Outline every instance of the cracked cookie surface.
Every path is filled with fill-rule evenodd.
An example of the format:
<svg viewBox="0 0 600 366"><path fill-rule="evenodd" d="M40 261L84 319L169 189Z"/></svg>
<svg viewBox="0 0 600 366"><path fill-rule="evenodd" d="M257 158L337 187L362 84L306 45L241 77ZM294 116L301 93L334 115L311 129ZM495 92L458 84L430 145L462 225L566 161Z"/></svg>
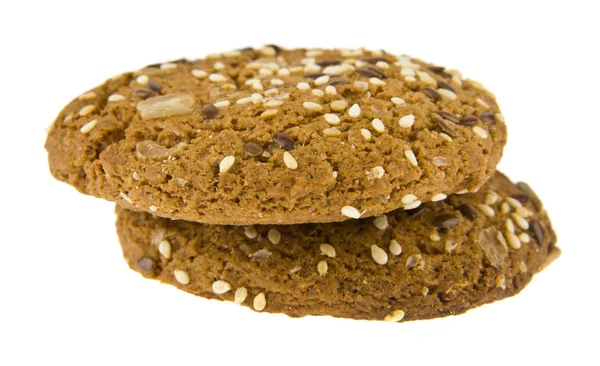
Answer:
<svg viewBox="0 0 600 366"><path fill-rule="evenodd" d="M136 72L119 75L73 100L59 115L49 133L46 144L51 172L58 179L69 183L82 192L110 200L129 209L150 212L158 216L215 224L237 225L336 222L352 218L376 216L400 208L412 209L424 202L441 200L452 193L475 191L491 176L501 156L506 139L506 126L493 96L478 83L461 77L460 73L404 56L395 56L382 51L284 49L270 46L258 50L248 49L220 54L193 61L182 60L148 66Z"/></svg>
<svg viewBox="0 0 600 366"><path fill-rule="evenodd" d="M427 203L412 211L397 210L381 216L339 223L272 226L220 226L165 219L144 213L118 208L117 228L124 255L130 267L148 278L156 279L202 297L236 302L258 311L282 313L295 317L309 315L326 315L351 318L397 321L432 318L462 313L474 307L516 294L530 281L532 277L560 254L552 227L540 200L525 183L512 184L502 173L496 173L478 192L452 196L443 201Z"/></svg>

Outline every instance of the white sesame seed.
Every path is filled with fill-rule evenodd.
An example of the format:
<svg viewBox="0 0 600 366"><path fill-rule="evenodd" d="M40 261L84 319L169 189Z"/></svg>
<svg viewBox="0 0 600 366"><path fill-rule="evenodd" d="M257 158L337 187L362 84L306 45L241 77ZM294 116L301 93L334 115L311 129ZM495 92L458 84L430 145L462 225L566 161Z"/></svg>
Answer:
<svg viewBox="0 0 600 366"><path fill-rule="evenodd" d="M190 283L190 277L188 273L188 272L179 269L175 269L173 272L174 276L177 281L178 282L185 285Z"/></svg>
<svg viewBox="0 0 600 366"><path fill-rule="evenodd" d="M368 179L378 179L382 177L385 173L385 172L384 168L380 166L376 166L368 171L366 173Z"/></svg>
<svg viewBox="0 0 600 366"><path fill-rule="evenodd" d="M376 63L376 67L381 68L379 69L385 70L389 69L389 64L387 62L383 61L379 61Z"/></svg>
<svg viewBox="0 0 600 366"><path fill-rule="evenodd" d="M526 233L521 233L518 237L522 243L529 243L530 241L530 236Z"/></svg>
<svg viewBox="0 0 600 366"><path fill-rule="evenodd" d="M418 167L418 162L414 153L412 150L406 150L405 153L405 155L411 164L412 165L416 167L417 165Z"/></svg>
<svg viewBox="0 0 600 366"><path fill-rule="evenodd" d="M373 118L371 125L372 123L373 128L378 132L380 132L380 133L385 131L385 126L383 122L380 119L376 118L374 120Z"/></svg>
<svg viewBox="0 0 600 366"><path fill-rule="evenodd" d="M529 228L529 224L527 220L516 213L512 213L511 216L517 225L518 226L523 230L528 230Z"/></svg>
<svg viewBox="0 0 600 366"><path fill-rule="evenodd" d="M413 69L408 67L403 67L400 74L405 77L408 76L415 76L415 73Z"/></svg>
<svg viewBox="0 0 600 366"><path fill-rule="evenodd" d="M245 287L241 287L237 289L236 290L234 296L234 303L239 305L243 303L247 297L248 293L247 289Z"/></svg>
<svg viewBox="0 0 600 366"><path fill-rule="evenodd" d="M402 252L402 248L401 245L395 240L393 238L390 242L389 246L389 250L391 254L395 256L399 256Z"/></svg>
<svg viewBox="0 0 600 366"><path fill-rule="evenodd" d="M405 79L404 80L407 82L416 82L416 78L412 76L407 76L403 78Z"/></svg>
<svg viewBox="0 0 600 366"><path fill-rule="evenodd" d="M127 202L130 204L133 204L133 200L126 194L124 192L120 192L120 196Z"/></svg>
<svg viewBox="0 0 600 366"><path fill-rule="evenodd" d="M233 156L225 156L227 157L223 158L219 164L219 171L221 174L227 172L233 165L235 161L235 157Z"/></svg>
<svg viewBox="0 0 600 366"><path fill-rule="evenodd" d="M280 91L276 88L272 88L267 90L263 93L267 96L273 96L278 94L279 92Z"/></svg>
<svg viewBox="0 0 600 366"><path fill-rule="evenodd" d="M320 49L311 49L306 51L306 56L309 57L315 57L323 54L324 51Z"/></svg>
<svg viewBox="0 0 600 366"><path fill-rule="evenodd" d="M500 231L498 231L496 236L499 243L500 242L506 250L507 248L508 250L508 245L504 236Z"/></svg>
<svg viewBox="0 0 600 366"><path fill-rule="evenodd" d="M241 55L241 52L236 50L231 50L233 51L227 51L222 53L223 56L226 57L236 57Z"/></svg>
<svg viewBox="0 0 600 366"><path fill-rule="evenodd" d="M369 87L369 85L367 82L358 80L353 83L353 84L356 88L362 91L368 91Z"/></svg>
<svg viewBox="0 0 600 366"><path fill-rule="evenodd" d="M253 104L257 104L262 101L263 97L258 93L253 93L250 97L251 100Z"/></svg>
<svg viewBox="0 0 600 366"><path fill-rule="evenodd" d="M311 63L313 64L307 64L304 68L304 70L305 74L309 74L318 73L321 71L322 67L317 64Z"/></svg>
<svg viewBox="0 0 600 366"><path fill-rule="evenodd" d="M236 104L245 104L253 102L251 101L253 100L249 97L245 97L238 99L236 102Z"/></svg>
<svg viewBox="0 0 600 366"><path fill-rule="evenodd" d="M362 128L360 131L361 134L366 141L370 141L372 137L372 135L370 131L368 129Z"/></svg>
<svg viewBox="0 0 600 366"><path fill-rule="evenodd" d="M262 113L261 112L260 118L267 119L265 118L269 118L277 114L278 112L278 110L274 109L271 109L267 110Z"/></svg>
<svg viewBox="0 0 600 366"><path fill-rule="evenodd" d="M506 197L506 202L511 206L516 209L519 208L523 207L520 201L512 197Z"/></svg>
<svg viewBox="0 0 600 366"><path fill-rule="evenodd" d="M158 210L158 207L154 205L151 205L148 207L150 211L155 212Z"/></svg>
<svg viewBox="0 0 600 366"><path fill-rule="evenodd" d="M523 217L526 218L531 217L533 214L533 212L528 209L524 207L517 207L516 210L515 210L518 215Z"/></svg>
<svg viewBox="0 0 600 366"><path fill-rule="evenodd" d="M433 233L429 235L431 236L429 236L431 240L435 242L440 241L441 238L440 237L438 233L436 232Z"/></svg>
<svg viewBox="0 0 600 366"><path fill-rule="evenodd" d="M192 69L194 70L191 70L192 75L197 78L202 79L206 78L208 75L208 73L206 71L197 69Z"/></svg>
<svg viewBox="0 0 600 366"><path fill-rule="evenodd" d="M140 85L145 86L148 84L149 80L148 76L144 75L141 75L136 78L136 83Z"/></svg>
<svg viewBox="0 0 600 366"><path fill-rule="evenodd" d="M498 276L497 276L495 281L496 287L501 288L504 290L506 290L506 280L504 275L500 275Z"/></svg>
<svg viewBox="0 0 600 366"><path fill-rule="evenodd" d="M504 202L503 204L502 202L501 208L501 212L504 214L508 213L509 211L510 213L510 207L508 203Z"/></svg>
<svg viewBox="0 0 600 366"><path fill-rule="evenodd" d="M335 249L332 245L328 244L321 244L320 246L320 250L322 255L325 255L331 258L335 258L336 257L336 253Z"/></svg>
<svg viewBox="0 0 600 366"><path fill-rule="evenodd" d="M349 117L354 118L356 118L360 116L361 112L360 106L357 104L353 104L348 111L348 113Z"/></svg>
<svg viewBox="0 0 600 366"><path fill-rule="evenodd" d="M323 85L328 83L330 79L330 76L328 75L324 75L315 79L314 83L318 86Z"/></svg>
<svg viewBox="0 0 600 366"><path fill-rule="evenodd" d="M507 231L513 233L515 232L515 228L514 223L510 218L507 218L505 221L505 226Z"/></svg>
<svg viewBox="0 0 600 366"><path fill-rule="evenodd" d="M328 265L326 261L320 261L317 266L317 269L320 276L325 276L327 272L328 268Z"/></svg>
<svg viewBox="0 0 600 366"><path fill-rule="evenodd" d="M306 57L301 60L301 64L306 65L311 64L315 64L316 60L314 57Z"/></svg>
<svg viewBox="0 0 600 366"><path fill-rule="evenodd" d="M292 73L298 73L303 72L304 68L301 66L290 66L289 68L289 72Z"/></svg>
<svg viewBox="0 0 600 366"><path fill-rule="evenodd" d="M331 109L335 111L342 111L346 109L348 105L347 101L343 100L337 100L332 102L331 101L330 107L331 105Z"/></svg>
<svg viewBox="0 0 600 366"><path fill-rule="evenodd" d="M253 82L252 87L254 90L258 90L260 91L264 90L264 88L261 82L257 80L258 81Z"/></svg>
<svg viewBox="0 0 600 366"><path fill-rule="evenodd" d="M246 86L254 84L254 83L259 80L255 78L251 78L253 79L249 79L245 81L244 85L246 85Z"/></svg>
<svg viewBox="0 0 600 366"><path fill-rule="evenodd" d="M408 195L404 195L401 200L403 204L409 204L414 202L417 201L417 196L413 194L406 194Z"/></svg>
<svg viewBox="0 0 600 366"><path fill-rule="evenodd" d="M290 74L290 73L289 69L286 68L282 68L277 71L277 75L282 76L289 76Z"/></svg>
<svg viewBox="0 0 600 366"><path fill-rule="evenodd" d="M502 122L505 122L505 120L504 116L500 113L496 113L495 115L496 119Z"/></svg>
<svg viewBox="0 0 600 366"><path fill-rule="evenodd" d="M259 75L264 76L272 76L274 72L270 69L265 67L259 69Z"/></svg>
<svg viewBox="0 0 600 366"><path fill-rule="evenodd" d="M325 74L332 75L340 75L343 73L347 70L345 66L344 68L344 65L332 65L324 68L322 72Z"/></svg>
<svg viewBox="0 0 600 366"><path fill-rule="evenodd" d="M450 142L454 141L453 140L450 136L445 133L439 133L439 136L444 139Z"/></svg>
<svg viewBox="0 0 600 366"><path fill-rule="evenodd" d="M491 217L495 216L495 212L492 207L489 206L484 204L477 204L478 207L486 216Z"/></svg>
<svg viewBox="0 0 600 366"><path fill-rule="evenodd" d="M473 133L480 137L481 138L485 139L488 138L488 134L486 130L478 126L473 126L472 129Z"/></svg>
<svg viewBox="0 0 600 366"><path fill-rule="evenodd" d="M469 193L468 189L463 189L458 191L454 194L458 194L460 195L464 194Z"/></svg>
<svg viewBox="0 0 600 366"><path fill-rule="evenodd" d="M281 241L281 234L278 229L273 228L271 229L269 229L268 237L270 242L276 245Z"/></svg>
<svg viewBox="0 0 600 366"><path fill-rule="evenodd" d="M209 80L213 82L224 82L227 80L225 76L222 75L217 73L214 73L209 75Z"/></svg>
<svg viewBox="0 0 600 366"><path fill-rule="evenodd" d="M308 110L311 111L320 111L322 110L322 106L320 104L312 102L303 102L303 107Z"/></svg>
<svg viewBox="0 0 600 366"><path fill-rule="evenodd" d="M361 214L357 209L351 206L344 206L343 208L342 206L341 213L342 215L350 218L356 219L360 218Z"/></svg>
<svg viewBox="0 0 600 366"><path fill-rule="evenodd" d="M280 79L276 78L270 80L270 84L273 86L282 86L284 85L284 81Z"/></svg>
<svg viewBox="0 0 600 366"><path fill-rule="evenodd" d="M223 294L231 290L231 284L228 282L222 280L218 280L212 283L212 289L215 294Z"/></svg>
<svg viewBox="0 0 600 366"><path fill-rule="evenodd" d="M178 65L174 63L165 63L160 66L160 68L163 70L170 70L174 69L178 67Z"/></svg>
<svg viewBox="0 0 600 366"><path fill-rule="evenodd" d="M330 128L326 128L322 131L325 136L332 137L337 137L341 136L342 132L338 129L335 127L328 127Z"/></svg>
<svg viewBox="0 0 600 366"><path fill-rule="evenodd" d="M432 202L437 202L443 200L447 198L447 195L443 193L436 193L431 199Z"/></svg>
<svg viewBox="0 0 600 366"><path fill-rule="evenodd" d="M384 321L391 322L396 322L400 321L404 318L405 312L401 310L396 310L391 312L384 317Z"/></svg>
<svg viewBox="0 0 600 366"><path fill-rule="evenodd" d="M255 239L258 235L258 233L257 229L253 226L248 226L244 227L244 234L247 238L251 239Z"/></svg>
<svg viewBox="0 0 600 366"><path fill-rule="evenodd" d="M329 85L325 88L325 93L329 96L335 96L337 94L337 90L336 90L335 86Z"/></svg>
<svg viewBox="0 0 600 366"><path fill-rule="evenodd" d="M405 105L406 103L403 98L397 97L392 97L391 100L392 103L396 105Z"/></svg>
<svg viewBox="0 0 600 366"><path fill-rule="evenodd" d="M506 239L509 246L514 249L518 249L521 247L521 243L519 239L514 233L507 231L506 234Z"/></svg>
<svg viewBox="0 0 600 366"><path fill-rule="evenodd" d="M378 86L382 86L386 85L386 82L378 78L374 77L373 77L369 79L369 82L374 85Z"/></svg>
<svg viewBox="0 0 600 366"><path fill-rule="evenodd" d="M519 266L520 271L523 273L527 273L528 269L526 263L524 261L520 261Z"/></svg>
<svg viewBox="0 0 600 366"><path fill-rule="evenodd" d="M283 153L283 160L287 168L288 168L291 170L295 170L298 168L298 164L295 158L287 151Z"/></svg>
<svg viewBox="0 0 600 366"><path fill-rule="evenodd" d="M399 123L400 127L404 128L408 128L412 127L415 121L415 117L413 114L409 114L409 115L404 116L399 119Z"/></svg>
<svg viewBox="0 0 600 366"><path fill-rule="evenodd" d="M225 68L225 66L222 62L218 61L213 64L213 68L217 70L221 70Z"/></svg>
<svg viewBox="0 0 600 366"><path fill-rule="evenodd" d="M434 165L438 166L443 166L447 165L447 160L445 158L441 157L434 157L433 160Z"/></svg>
<svg viewBox="0 0 600 366"><path fill-rule="evenodd" d="M268 99L263 105L268 108L281 106L283 103L283 101L275 99Z"/></svg>
<svg viewBox="0 0 600 366"><path fill-rule="evenodd" d="M117 102L122 101L126 99L127 98L122 95L118 94L113 94L108 97L108 102Z"/></svg>
<svg viewBox="0 0 600 366"><path fill-rule="evenodd" d="M271 57L276 55L276 52L274 48L269 46L266 46L262 48L258 51L264 56Z"/></svg>
<svg viewBox="0 0 600 366"><path fill-rule="evenodd" d="M481 98L477 98L476 101L476 103L485 108L488 109L490 108L488 104L483 100Z"/></svg>
<svg viewBox="0 0 600 366"><path fill-rule="evenodd" d="M158 245L158 250L159 252L164 258L169 259L171 256L171 246L170 242L166 240L162 240Z"/></svg>
<svg viewBox="0 0 600 366"><path fill-rule="evenodd" d="M489 191L486 195L484 203L487 205L495 204L497 201L499 197L497 193L493 191Z"/></svg>
<svg viewBox="0 0 600 366"><path fill-rule="evenodd" d="M253 306L255 310L260 311L264 310L264 309L266 306L266 298L264 293L262 292L261 292L254 298L253 302Z"/></svg>
<svg viewBox="0 0 600 366"><path fill-rule="evenodd" d="M332 125L336 125L340 123L340 119L338 115L329 113L325 114L324 113L324 118L326 121L328 123Z"/></svg>
<svg viewBox="0 0 600 366"><path fill-rule="evenodd" d="M87 105L80 109L79 114L81 117L86 116L90 114L96 110L96 105L92 105Z"/></svg>
<svg viewBox="0 0 600 366"><path fill-rule="evenodd" d="M97 124L99 122L95 119L88 122L81 127L80 130L81 133L85 134L89 133Z"/></svg>
<svg viewBox="0 0 600 366"><path fill-rule="evenodd" d="M376 245L372 245L371 248L371 255L373 259L377 264L384 265L388 262L388 257L386 252L382 249Z"/></svg>
<svg viewBox="0 0 600 366"><path fill-rule="evenodd" d="M85 93L79 96L78 100L84 101L91 100L96 98L96 93L92 91Z"/></svg>
<svg viewBox="0 0 600 366"><path fill-rule="evenodd" d="M437 86L437 81L426 72L418 71L416 73L420 80L424 83L428 85Z"/></svg>
<svg viewBox="0 0 600 366"><path fill-rule="evenodd" d="M383 231L388 228L388 219L386 215L383 215L376 217L373 221L374 226L378 229L382 231Z"/></svg>
<svg viewBox="0 0 600 366"><path fill-rule="evenodd" d="M216 108L221 108L229 106L231 104L229 100L221 100L223 101L219 101L213 104Z"/></svg>
<svg viewBox="0 0 600 366"><path fill-rule="evenodd" d="M437 89L437 91L444 99L451 100L455 100L457 99L457 95L453 92L449 90L441 88L439 89Z"/></svg>
<svg viewBox="0 0 600 366"><path fill-rule="evenodd" d="M311 94L314 96L318 97L322 97L324 96L324 92L321 90L317 89L313 89L312 91L311 89Z"/></svg>

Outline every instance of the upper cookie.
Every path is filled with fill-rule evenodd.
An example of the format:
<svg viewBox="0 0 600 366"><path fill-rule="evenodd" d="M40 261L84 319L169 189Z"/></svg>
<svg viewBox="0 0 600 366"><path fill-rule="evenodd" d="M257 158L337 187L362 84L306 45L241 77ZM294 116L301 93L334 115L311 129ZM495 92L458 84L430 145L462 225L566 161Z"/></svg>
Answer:
<svg viewBox="0 0 600 366"><path fill-rule="evenodd" d="M539 200L526 184L514 185L498 172L476 194L454 195L442 202L427 203L415 210L407 211L399 210L374 218L342 223L247 227L208 225L154 217L148 214L118 208L117 226L124 254L130 266L148 277L158 279L200 296L237 302L260 311L281 312L292 316L323 315L364 319L423 319L461 313L476 306L513 295L522 289L536 273L560 254L552 227Z"/></svg>
<svg viewBox="0 0 600 366"><path fill-rule="evenodd" d="M184 60L148 66L136 72L119 75L73 100L58 116L46 142L52 174L83 192L113 201L130 209L148 211L160 216L216 224L285 224L340 221L351 218L374 216L400 208L415 208L422 202L441 200L453 193L477 190L492 174L501 156L506 139L506 126L493 96L477 82L462 79L460 73L404 56L398 57L382 51L346 50L284 50L274 45L259 50L247 49L215 55L195 61Z"/></svg>

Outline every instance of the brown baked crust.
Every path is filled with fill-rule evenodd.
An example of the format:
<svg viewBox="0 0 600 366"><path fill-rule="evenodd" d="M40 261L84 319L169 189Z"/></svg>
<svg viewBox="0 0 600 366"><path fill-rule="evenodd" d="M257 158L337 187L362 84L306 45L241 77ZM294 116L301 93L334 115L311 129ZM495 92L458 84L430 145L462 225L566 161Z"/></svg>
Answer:
<svg viewBox="0 0 600 366"><path fill-rule="evenodd" d="M340 212L343 206L353 206L364 217L375 216L409 205L402 200L411 193L419 201L426 202L437 196L476 190L491 176L501 156L506 140L506 127L493 96L476 82L462 79L459 73L405 57L397 57L384 52L326 50L320 52L302 49L290 50L269 47L261 50L247 50L190 62L184 60L145 68L118 76L74 100L61 111L50 132L46 144L51 172L58 179L69 183L82 192L107 199L133 210L150 212L159 216L215 224L288 224L344 221L349 218ZM180 114L159 118L142 118L139 110L149 103L155 105L159 94L177 99ZM293 141L293 149L288 151L299 167L292 171L283 157L292 144L286 135L277 141L275 133L286 133ZM267 156L251 156L245 151L247 143L254 143L252 152L267 151ZM230 167L220 167L221 160L229 155L235 159ZM340 111L333 110L335 101L347 101L347 106ZM385 131L379 133L372 122L376 118L381 120ZM400 126L400 117L415 116L413 126L410 117ZM337 114L340 122L334 116L328 123L325 114ZM360 116L351 118L352 112L358 112L355 103L360 107ZM323 72L340 74L317 78Z"/></svg>
<svg viewBox="0 0 600 366"><path fill-rule="evenodd" d="M244 286L249 294L241 304L253 308L253 300L257 294L264 293L266 301L265 311L286 314L293 317L315 315L380 320L398 309L405 313L404 320L424 319L462 313L474 307L516 294L531 280L532 276L560 254L550 222L539 200L528 186L521 183L517 187L499 172L478 193L452 196L445 201L425 204L423 213L415 218L419 212L398 210L387 214L388 228L381 220L376 228L373 218L338 223L256 227L216 226L158 218L151 215L118 208L117 228L125 257L131 267L144 275L203 297L231 301L237 289ZM383 249L388 258L385 264L377 264L371 250L373 245ZM231 290L223 294L213 293L213 283L219 280L231 284ZM324 243L330 244L335 251L335 258L324 254L320 246ZM397 257L389 248L392 238L400 244L402 251ZM514 239L509 238L511 229L520 238L521 248L515 249ZM174 270L179 270L184 283L187 275L190 283L182 284L174 278ZM168 260L158 249L159 244L163 254L167 246L170 253ZM276 244L278 235L267 233L276 228L281 240ZM322 276L323 266L318 264L325 260L328 268ZM486 216L487 207L494 212L494 217ZM519 213L528 217L522 221L515 217ZM520 202L526 202L523 208L517 208ZM525 221L530 228L521 229ZM525 243L525 233L530 241Z"/></svg>

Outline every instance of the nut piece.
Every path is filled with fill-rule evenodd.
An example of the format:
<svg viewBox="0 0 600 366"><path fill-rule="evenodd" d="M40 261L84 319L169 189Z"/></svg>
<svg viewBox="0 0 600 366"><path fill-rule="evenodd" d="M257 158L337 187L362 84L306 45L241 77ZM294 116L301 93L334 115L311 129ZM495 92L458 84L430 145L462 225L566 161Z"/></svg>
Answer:
<svg viewBox="0 0 600 366"><path fill-rule="evenodd" d="M171 155L179 149L182 145L178 145L171 148L167 148L161 145L154 141L149 140L145 140L136 144L136 151L137 155L146 158L162 158Z"/></svg>
<svg viewBox="0 0 600 366"><path fill-rule="evenodd" d="M148 119L188 114L194 109L194 101L193 97L187 94L169 94L167 95L152 97L142 101L137 104L137 109L141 114L142 119Z"/></svg>

